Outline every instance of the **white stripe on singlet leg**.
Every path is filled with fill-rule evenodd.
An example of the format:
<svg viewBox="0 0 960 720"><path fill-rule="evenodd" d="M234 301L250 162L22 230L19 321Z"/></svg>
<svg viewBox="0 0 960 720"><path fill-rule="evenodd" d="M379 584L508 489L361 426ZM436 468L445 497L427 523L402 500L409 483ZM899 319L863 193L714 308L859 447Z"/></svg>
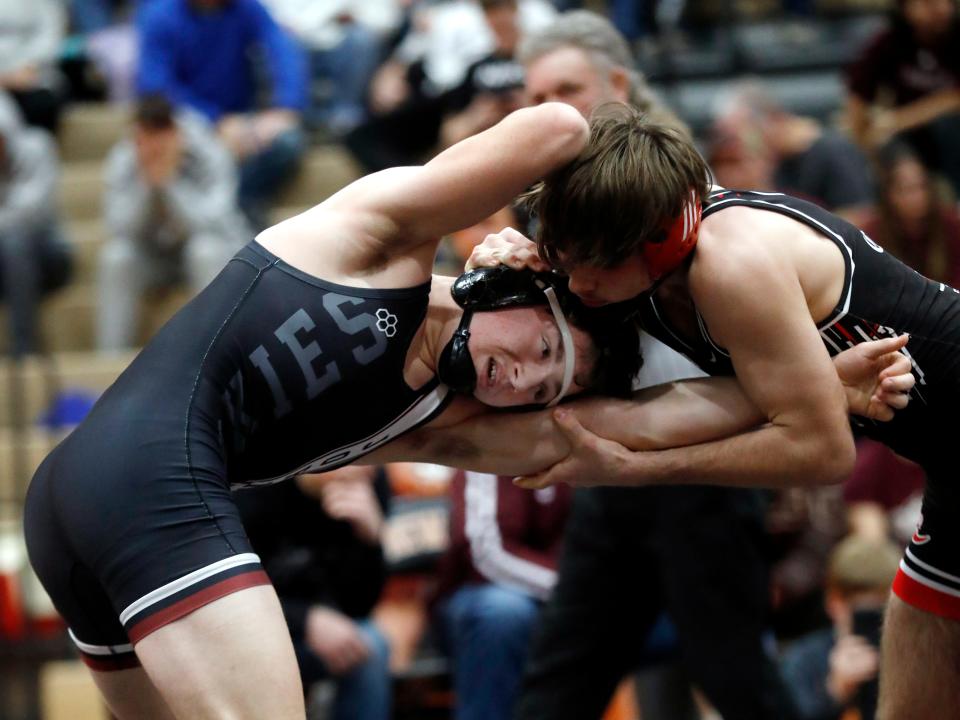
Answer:
<svg viewBox="0 0 960 720"><path fill-rule="evenodd" d="M260 564L260 558L255 553L242 553L213 563L170 582L145 595L128 606L120 615L120 621L123 625L133 616L155 604L187 588L219 573L247 564Z"/></svg>
<svg viewBox="0 0 960 720"><path fill-rule="evenodd" d="M80 651L90 655L107 656L125 653L133 652L134 649L132 644L109 645L96 645L83 642L77 638L72 629L68 628L68 635Z"/></svg>

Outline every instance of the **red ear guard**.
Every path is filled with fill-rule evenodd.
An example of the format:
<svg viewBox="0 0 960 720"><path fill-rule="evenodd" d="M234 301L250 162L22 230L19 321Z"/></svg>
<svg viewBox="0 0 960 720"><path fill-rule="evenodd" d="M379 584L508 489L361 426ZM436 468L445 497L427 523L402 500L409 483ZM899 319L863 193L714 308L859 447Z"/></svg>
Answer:
<svg viewBox="0 0 960 720"><path fill-rule="evenodd" d="M693 249L696 244L701 221L702 207L695 190L691 189L688 198L684 203L682 211L678 217L663 226L663 240L646 242L643 247L643 256L652 280L657 280L680 265Z"/></svg>

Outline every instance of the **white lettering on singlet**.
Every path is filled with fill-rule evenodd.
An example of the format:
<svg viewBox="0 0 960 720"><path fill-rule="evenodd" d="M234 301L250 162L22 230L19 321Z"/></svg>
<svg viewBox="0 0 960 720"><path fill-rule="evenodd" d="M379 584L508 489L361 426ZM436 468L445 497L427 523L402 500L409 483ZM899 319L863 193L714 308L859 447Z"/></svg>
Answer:
<svg viewBox="0 0 960 720"><path fill-rule="evenodd" d="M316 327L316 323L304 308L298 308L273 333L279 342L294 358L301 372L304 384L294 389L288 377L282 379L271 361L271 354L263 344L248 355L251 363L259 370L267 385L273 399L275 419L280 419L292 412L294 406L290 393L312 400L342 380L342 374L337 362L332 360L318 367L316 363L324 351L315 339L309 339L309 335ZM322 299L324 309L340 331L347 337L355 337L366 331L366 341L360 341L351 347L351 352L358 365L366 366L381 356L388 349L388 337L377 329L378 319L373 312L361 312L348 318L343 307L364 304L365 299L328 292ZM281 352L278 346L272 352Z"/></svg>

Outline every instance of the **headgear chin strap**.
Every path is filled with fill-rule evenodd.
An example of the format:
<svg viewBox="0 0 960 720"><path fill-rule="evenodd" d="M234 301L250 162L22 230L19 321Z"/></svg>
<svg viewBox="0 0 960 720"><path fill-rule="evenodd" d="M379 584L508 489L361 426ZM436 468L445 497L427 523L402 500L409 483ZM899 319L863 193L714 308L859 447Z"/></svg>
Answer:
<svg viewBox="0 0 960 720"><path fill-rule="evenodd" d="M562 382L559 392L551 401L547 403L546 407L552 407L558 404L568 391L573 381L575 362L575 348L571 331L561 308L554 287L545 287L544 293L560 333L564 350L564 368Z"/></svg>
<svg viewBox="0 0 960 720"><path fill-rule="evenodd" d="M452 297L464 311L458 328L441 353L438 363L438 375L441 381L456 393L473 394L477 381L476 368L468 347L470 335L469 327L474 313L512 307L543 305L545 299L559 330L564 351L564 370L560 391L546 406L551 407L559 403L572 385L576 358L573 338L552 282L562 282L561 278L551 273L534 273L530 271L517 271L504 266L482 268L465 273L456 280L451 289Z"/></svg>
<svg viewBox="0 0 960 720"><path fill-rule="evenodd" d="M656 281L679 266L695 247L700 227L702 208L696 189L691 189L687 198L684 202L680 215L667 223L663 228L664 235L661 241L647 241L643 247L643 258L652 280Z"/></svg>

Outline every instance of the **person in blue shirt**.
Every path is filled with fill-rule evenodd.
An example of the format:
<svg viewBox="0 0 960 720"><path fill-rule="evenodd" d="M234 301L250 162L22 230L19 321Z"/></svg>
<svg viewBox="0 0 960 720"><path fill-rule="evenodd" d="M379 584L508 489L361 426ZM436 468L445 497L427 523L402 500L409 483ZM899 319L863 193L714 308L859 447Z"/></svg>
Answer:
<svg viewBox="0 0 960 720"><path fill-rule="evenodd" d="M179 105L189 106L207 117L236 158L240 168L239 201L252 225L259 230L268 225L266 213L279 188L295 173L306 144L299 120L306 101L307 78L304 54L257 0L150 0L139 9L137 23L141 46L137 86L139 94L162 93Z"/></svg>

